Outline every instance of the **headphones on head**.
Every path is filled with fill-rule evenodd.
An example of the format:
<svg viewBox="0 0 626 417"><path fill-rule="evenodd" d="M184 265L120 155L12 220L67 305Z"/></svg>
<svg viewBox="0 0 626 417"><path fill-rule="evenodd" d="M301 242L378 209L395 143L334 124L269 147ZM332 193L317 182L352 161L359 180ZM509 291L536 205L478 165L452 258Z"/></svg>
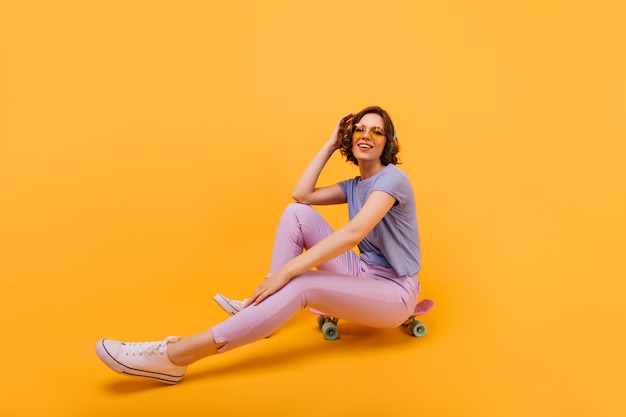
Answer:
<svg viewBox="0 0 626 417"><path fill-rule="evenodd" d="M389 145L390 149L394 149L396 146L397 138L395 130L394 131L393 138L392 142Z"/></svg>

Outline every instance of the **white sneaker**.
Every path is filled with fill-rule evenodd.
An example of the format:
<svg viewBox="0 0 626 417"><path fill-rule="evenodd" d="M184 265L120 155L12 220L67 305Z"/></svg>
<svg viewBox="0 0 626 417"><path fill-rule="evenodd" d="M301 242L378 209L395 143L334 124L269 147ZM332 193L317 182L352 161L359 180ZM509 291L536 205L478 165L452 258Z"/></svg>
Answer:
<svg viewBox="0 0 626 417"><path fill-rule="evenodd" d="M99 358L109 367L116 372L131 376L150 378L168 384L176 384L182 379L188 366L181 366L173 364L169 359L167 352L167 347L169 343L175 343L179 341L181 337L170 336L162 341L135 343L130 343L106 339L100 340L96 346L96 352Z"/></svg>
<svg viewBox="0 0 626 417"><path fill-rule="evenodd" d="M245 308L245 304L248 299L247 298L241 301L237 300L233 300L228 298L221 294L215 294L214 299L228 314L232 315L236 314Z"/></svg>

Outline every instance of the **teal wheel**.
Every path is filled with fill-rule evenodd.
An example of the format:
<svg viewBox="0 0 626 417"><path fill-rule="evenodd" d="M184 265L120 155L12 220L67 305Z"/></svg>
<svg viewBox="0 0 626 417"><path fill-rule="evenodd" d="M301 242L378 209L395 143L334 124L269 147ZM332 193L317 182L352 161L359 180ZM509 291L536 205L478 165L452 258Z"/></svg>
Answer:
<svg viewBox="0 0 626 417"><path fill-rule="evenodd" d="M409 330L413 336L420 338L424 336L425 336L426 332L427 332L427 328L424 324L417 320L415 320L409 324Z"/></svg>
<svg viewBox="0 0 626 417"><path fill-rule="evenodd" d="M327 322L323 324L321 329L326 340L336 340L339 334L336 324L331 321L332 322Z"/></svg>
<svg viewBox="0 0 626 417"><path fill-rule="evenodd" d="M320 314L317 318L317 322L320 329L321 329L326 321L325 317L321 315Z"/></svg>

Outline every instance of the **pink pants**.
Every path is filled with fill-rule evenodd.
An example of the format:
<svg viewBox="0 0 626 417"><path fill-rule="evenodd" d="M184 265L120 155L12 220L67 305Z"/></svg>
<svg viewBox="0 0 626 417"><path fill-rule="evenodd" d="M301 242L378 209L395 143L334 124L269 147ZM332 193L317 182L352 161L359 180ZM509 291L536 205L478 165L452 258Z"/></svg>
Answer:
<svg viewBox="0 0 626 417"><path fill-rule="evenodd" d="M366 264L351 250L338 257L292 279L288 284L256 306L251 306L212 328L212 333L216 343L227 343L219 349L220 353L263 338L275 332L303 308L312 307L339 318L373 327L393 327L402 324L412 313L417 301L420 285L417 275L398 277L393 269ZM286 262L314 245L333 231L329 224L309 205L293 203L287 206L280 219L274 243L270 274Z"/></svg>

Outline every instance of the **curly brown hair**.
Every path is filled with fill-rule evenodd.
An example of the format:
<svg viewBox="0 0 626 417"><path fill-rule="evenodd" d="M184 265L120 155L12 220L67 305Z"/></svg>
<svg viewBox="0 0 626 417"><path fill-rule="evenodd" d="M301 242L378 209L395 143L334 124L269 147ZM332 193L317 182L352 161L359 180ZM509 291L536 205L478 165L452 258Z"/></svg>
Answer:
<svg viewBox="0 0 626 417"><path fill-rule="evenodd" d="M341 131L342 136L340 152L345 157L347 161L351 162L358 166L358 161L352 153L352 136L354 131L354 127L360 120L363 116L369 113L374 113L379 115L383 118L386 141L385 147L380 158L382 164L385 165L391 164L395 165L399 163L397 157L399 150L399 145L392 120L387 112L378 106L369 106L354 115L347 129Z"/></svg>

